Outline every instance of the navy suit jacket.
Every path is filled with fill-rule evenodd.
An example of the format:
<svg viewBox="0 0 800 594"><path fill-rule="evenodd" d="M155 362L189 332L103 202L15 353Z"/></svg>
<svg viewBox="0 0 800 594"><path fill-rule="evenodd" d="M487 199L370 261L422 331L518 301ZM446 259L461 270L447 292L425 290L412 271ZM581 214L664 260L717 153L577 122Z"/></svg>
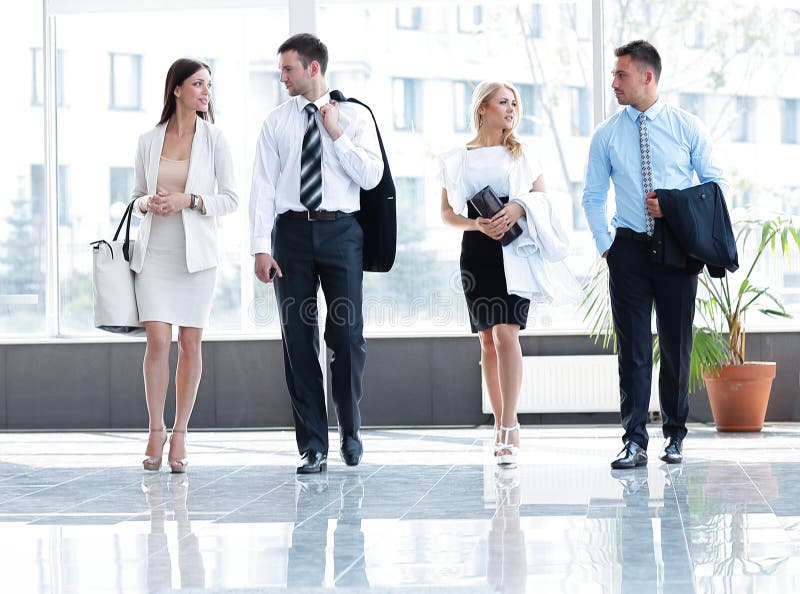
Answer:
<svg viewBox="0 0 800 594"><path fill-rule="evenodd" d="M383 141L372 110L365 104L357 99L345 97L340 90L331 90L330 97L338 102L346 101L356 103L366 108L370 113L374 121L383 161L383 175L377 186L368 190L360 189L360 210L356 213L356 217L363 230L363 270L371 272L387 272L392 268L396 253L397 222L396 217L395 187Z"/></svg>
<svg viewBox="0 0 800 594"><path fill-rule="evenodd" d="M726 270L733 272L739 268L736 242L723 194L716 182L709 182L682 190L671 190L657 189L656 193L663 217L655 219L655 223L651 254L651 260L664 265L686 269L691 274L698 274L705 264L711 277L723 278Z"/></svg>

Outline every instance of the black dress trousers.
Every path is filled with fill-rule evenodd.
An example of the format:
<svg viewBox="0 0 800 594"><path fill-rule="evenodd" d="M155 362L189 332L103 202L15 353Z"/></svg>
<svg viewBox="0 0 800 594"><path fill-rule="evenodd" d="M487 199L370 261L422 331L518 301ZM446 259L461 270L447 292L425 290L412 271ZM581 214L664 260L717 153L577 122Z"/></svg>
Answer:
<svg viewBox="0 0 800 594"><path fill-rule="evenodd" d="M651 388L652 354L651 317L654 304L661 357L659 381L659 391L662 419L662 430L664 437L684 438L687 432L689 371L692 346L692 329L698 280L696 275L679 268L665 266L650 262L650 242L617 235L608 253L609 285L613 318L618 340L618 355L621 407L621 419L624 430L623 442L632 441L647 449L649 438L646 425Z"/></svg>
<svg viewBox="0 0 800 594"><path fill-rule="evenodd" d="M285 373L292 406L298 450L301 454L311 449L328 454L328 426L322 372L319 362L319 337L317 321L317 291L321 284L328 310L323 340L333 352L330 363L333 399L341 435L345 437L356 437L361 421L358 405L362 394L362 379L366 356L366 345L363 336L362 297L362 254L363 232L355 217L351 216L329 221L311 221L278 215L273 234L273 254L284 276L275 280L284 350Z"/></svg>

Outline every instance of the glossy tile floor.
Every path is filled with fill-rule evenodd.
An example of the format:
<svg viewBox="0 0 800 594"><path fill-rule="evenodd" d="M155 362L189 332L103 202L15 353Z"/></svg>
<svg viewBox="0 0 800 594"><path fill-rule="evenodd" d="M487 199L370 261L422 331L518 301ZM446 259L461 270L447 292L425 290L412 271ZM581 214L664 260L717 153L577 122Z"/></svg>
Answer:
<svg viewBox="0 0 800 594"><path fill-rule="evenodd" d="M281 591L418 592L666 593L711 592L778 594L800 592L800 425L777 424L758 434L720 434L703 425L691 426L683 465L666 467L656 458L661 440L651 442L649 466L637 470L612 472L608 464L620 446L617 426L524 427L523 452L517 469L499 471L492 463L489 428L365 430L366 455L359 468L347 468L336 458L322 476L296 477L293 433L285 432L196 432L191 435L189 473L182 476L140 470L145 433L0 433L0 592L77 594L190 592L248 593Z"/></svg>

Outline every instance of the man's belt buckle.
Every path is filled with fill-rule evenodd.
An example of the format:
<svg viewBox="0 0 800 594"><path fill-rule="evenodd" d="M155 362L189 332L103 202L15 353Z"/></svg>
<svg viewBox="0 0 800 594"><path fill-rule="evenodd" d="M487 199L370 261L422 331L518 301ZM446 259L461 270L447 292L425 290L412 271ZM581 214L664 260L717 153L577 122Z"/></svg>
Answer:
<svg viewBox="0 0 800 594"><path fill-rule="evenodd" d="M314 210L307 210L307 221L332 221L338 219L339 211Z"/></svg>

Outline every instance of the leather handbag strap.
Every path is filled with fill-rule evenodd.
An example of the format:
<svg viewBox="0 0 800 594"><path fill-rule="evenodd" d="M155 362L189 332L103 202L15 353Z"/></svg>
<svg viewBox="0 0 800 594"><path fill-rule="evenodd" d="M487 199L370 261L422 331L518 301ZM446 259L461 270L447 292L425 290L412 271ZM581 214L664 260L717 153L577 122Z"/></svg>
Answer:
<svg viewBox="0 0 800 594"><path fill-rule="evenodd" d="M99 250L100 245L105 244L108 248L110 252L112 260L113 260L114 256L113 248L107 241L103 240L97 240L93 242L90 242L90 244L95 250Z"/></svg>
<svg viewBox="0 0 800 594"><path fill-rule="evenodd" d="M130 262L130 229L133 209L136 201L134 198L128 205L119 224L113 237L113 240L116 241L124 224L125 224L125 238L123 244L123 255L126 261Z"/></svg>

